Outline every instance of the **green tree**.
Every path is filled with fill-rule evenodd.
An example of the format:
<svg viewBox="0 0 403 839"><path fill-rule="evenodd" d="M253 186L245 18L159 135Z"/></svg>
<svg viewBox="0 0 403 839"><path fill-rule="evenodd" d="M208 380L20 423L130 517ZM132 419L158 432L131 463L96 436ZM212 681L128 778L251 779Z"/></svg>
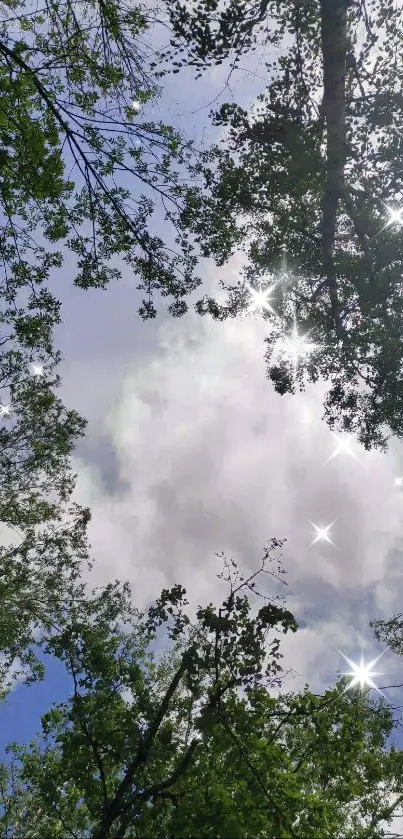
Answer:
<svg viewBox="0 0 403 839"><path fill-rule="evenodd" d="M183 180L183 168L192 150L168 125L144 120L141 108L159 93L151 63L155 54L151 30L158 12L139 3L132 6L111 0L74 2L47 0L43 7L33 11L25 2L10 1L3 8L0 19L0 207L5 219L0 238L12 241L20 258L39 234L50 243L64 243L77 257L76 285L105 288L110 279L121 275L116 256L128 264L145 295L139 313L145 318L155 316L154 293L173 299L168 310L175 316L187 310L182 298L201 282L194 276L195 259L186 235L181 233L177 221L178 213L186 206L188 189ZM171 225L174 250L152 231L156 199ZM25 282L34 260L20 274L20 282ZM56 258L62 263L60 251Z"/></svg>
<svg viewBox="0 0 403 839"><path fill-rule="evenodd" d="M267 341L268 376L278 393L290 393L321 376L330 383L325 403L325 417L330 426L356 433L365 447L385 447L389 435L403 436L402 343L402 238L396 223L390 224L389 208L398 209L403 195L402 142L403 109L401 44L403 35L401 12L391 0L373 0L370 5L346 0L258 0L226 0L222 5L212 0L195 0L184 5L176 0L165 0L174 33L172 52L183 51L179 64L191 63L200 75L207 66L230 58L235 69L243 52L260 46L272 59L272 46L285 52L280 58L266 62L268 84L251 109L225 103L213 117L213 124L225 129L224 141L204 154L204 162L195 168L201 184L195 189L193 206L183 219L197 239L205 256L213 256L221 266L239 245L246 253L245 280L254 287L269 275L280 276L284 247L287 253L288 271L274 290L272 304L279 318L269 317L272 330ZM198 303L198 310L220 320L244 310L248 297L244 281L233 285L221 284L230 294L224 307L208 296ZM296 376L277 339L292 330L295 317L300 333L319 345L313 354L300 360Z"/></svg>
<svg viewBox="0 0 403 839"><path fill-rule="evenodd" d="M14 343L13 348L0 354L0 368L1 384L7 394L4 407L11 412L0 418L0 480L0 521L8 526L22 528L59 517L74 488L74 478L71 472L69 458L78 437L82 435L86 424L76 411L66 409L54 391L60 380L54 369L59 358L46 358L47 364L44 368L44 378L32 376L28 359L32 355Z"/></svg>
<svg viewBox="0 0 403 839"><path fill-rule="evenodd" d="M3 262L4 273L0 281L0 518L2 524L21 529L58 517L73 491L74 483L69 459L77 439L83 435L86 422L73 410L67 410L56 393L61 381L56 371L61 357L52 347L52 330L60 319L60 307L43 285L50 271L59 261L42 250L37 256L43 258L41 266L29 267L19 262L14 248L6 246L8 262L14 267L10 275Z"/></svg>
<svg viewBox="0 0 403 839"><path fill-rule="evenodd" d="M225 569L221 576L229 583L229 593L219 609L210 604L197 610L195 623L187 616L185 592L179 585L163 591L156 603L141 613L132 606L129 587L116 583L86 596L81 588L42 639L43 649L63 662L73 682L70 699L53 707L42 719L42 735L26 747L10 746L10 763L1 768L1 832L3 837L66 836L117 837L142 836L303 837L308 835L382 837L381 820L393 816L393 806L385 817L384 782L390 793L402 793L402 754L386 746L391 729L390 712L380 703L372 703L367 696L343 692L345 681L319 698L306 689L301 695L271 696L267 688L281 684L281 658L279 632L296 631L298 625L286 608L255 587L260 572L272 573L266 563L274 561L273 550L282 544L273 539L265 552L260 569L246 579L239 576L235 563L224 559ZM161 632L170 639L166 653L156 653ZM260 594L258 609L251 606L251 593Z"/></svg>
<svg viewBox="0 0 403 839"><path fill-rule="evenodd" d="M89 509L73 504L60 510L58 516L43 524L26 525L16 544L6 547L0 546L0 684L10 686L10 676L28 684L37 679L42 679L45 671L40 658L37 642L44 633L53 631L60 614L65 614L73 598L84 591L85 585L80 580L86 566L90 567L87 545L87 527L90 517Z"/></svg>
<svg viewBox="0 0 403 839"><path fill-rule="evenodd" d="M71 469L70 456L77 439L84 433L85 423L76 411L67 409L57 395L60 378L56 372L61 355L52 348L52 330L60 319L59 305L43 286L50 271L59 261L41 247L36 249L38 260L35 268L18 259L17 248L9 243L4 245L3 275L0 280L0 520L2 531L0 554L0 676L3 684L10 667L19 665L28 679L39 677L43 671L32 649L32 640L43 624L48 626L57 603L66 602L66 589L77 576L78 559L82 554L88 512L70 504L75 478Z"/></svg>

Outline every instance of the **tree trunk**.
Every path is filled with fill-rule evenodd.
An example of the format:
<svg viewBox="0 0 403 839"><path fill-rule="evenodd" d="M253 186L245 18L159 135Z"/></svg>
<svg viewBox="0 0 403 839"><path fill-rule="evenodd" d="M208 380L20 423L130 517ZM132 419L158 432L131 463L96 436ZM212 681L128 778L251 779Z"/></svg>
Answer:
<svg viewBox="0 0 403 839"><path fill-rule="evenodd" d="M327 278L331 301L332 316L335 326L339 325L339 311L336 276L333 261L333 257L338 205L344 189L344 171L346 155L346 122L345 99L347 39L347 14L348 0L321 0L321 27L323 66L323 79L324 91L322 105L322 110L326 123L327 163L327 172L322 205L322 257L324 273Z"/></svg>

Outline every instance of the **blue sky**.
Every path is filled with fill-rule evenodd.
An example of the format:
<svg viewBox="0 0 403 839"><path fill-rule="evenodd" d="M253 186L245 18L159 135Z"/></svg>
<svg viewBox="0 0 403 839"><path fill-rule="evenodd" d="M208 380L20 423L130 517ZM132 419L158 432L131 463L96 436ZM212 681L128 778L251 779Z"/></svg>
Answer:
<svg viewBox="0 0 403 839"><path fill-rule="evenodd" d="M323 383L309 388L298 397L279 397L265 378L264 339L270 326L258 318L220 324L198 318L192 310L178 322L165 318L162 308L157 320L143 323L136 312L140 303L136 280L127 273L106 291L74 289L71 257L67 257L64 267L54 275L53 290L62 301L62 323L55 336L62 353L63 400L89 419L86 439L80 442L73 464L78 474L77 500L93 508L90 537L95 564L91 576L95 585L117 577L130 580L139 607L157 595L163 586L180 582L188 588L192 609L200 602L217 599L222 591L215 575L222 569L215 553L234 557L243 569L255 568L270 537L287 538L282 560L287 572L288 608L304 620L302 629L283 643L284 667L291 670L286 689L297 689L307 682L318 691L333 683L345 665L336 648L357 660L363 647L366 658L374 658L380 651L367 624L372 618L387 617L399 609L403 497L393 479L403 471L402 444L394 441L388 454L357 452L360 462L341 456L324 465L336 445L322 419ZM229 70L224 66L195 81L189 72L165 81L162 100L149 106L145 116L164 121L205 142L216 135L208 126L209 103L231 101L231 91L239 103L249 107L263 87L261 58L257 55L225 85ZM36 733L41 715L69 686L57 667L49 667L46 682L27 689L18 687L0 709L1 747L12 738L22 741ZM238 254L222 269L203 263L204 286L193 297L218 290L218 278L239 276L243 261ZM332 534L336 546L308 546L314 536L308 520L325 525L336 519ZM382 684L399 682L400 660L388 653L382 658Z"/></svg>
<svg viewBox="0 0 403 839"><path fill-rule="evenodd" d="M63 665L52 657L39 655L46 667L46 677L44 681L36 682L29 687L22 685L13 691L9 699L0 705L0 760L7 760L5 748L12 741L22 744L27 743L39 733L41 716L48 710L52 702L60 702L66 699L71 689L71 680L68 676Z"/></svg>

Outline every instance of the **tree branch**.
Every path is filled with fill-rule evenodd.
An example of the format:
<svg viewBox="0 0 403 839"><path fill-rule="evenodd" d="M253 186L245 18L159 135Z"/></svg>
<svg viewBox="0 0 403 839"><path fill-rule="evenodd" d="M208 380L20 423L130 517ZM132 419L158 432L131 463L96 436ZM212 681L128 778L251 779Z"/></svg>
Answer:
<svg viewBox="0 0 403 839"><path fill-rule="evenodd" d="M97 741L90 732L86 723L85 716L81 714L82 699L78 691L76 672L71 655L69 653L69 659L70 667L73 679L74 689L74 696L79 710L79 720L80 726L89 745L90 745L94 760L99 772L100 776L103 797L105 806L107 805L109 800L105 773L102 758L99 750Z"/></svg>
<svg viewBox="0 0 403 839"><path fill-rule="evenodd" d="M190 651L186 650L182 658L182 661L171 682L160 705L154 720L149 727L144 739L142 739L138 747L136 757L129 763L124 777L116 791L115 796L105 809L98 827L93 834L93 839L105 839L109 834L110 828L122 811L122 805L124 797L130 788L134 779L136 771L147 761L154 740L163 719L167 712L171 700L180 682L188 667Z"/></svg>
<svg viewBox="0 0 403 839"><path fill-rule="evenodd" d="M28 74L32 79L33 83L41 97L63 130L68 140L73 155L77 164L79 164L73 148L77 151L78 155L83 161L85 168L91 174L102 191L109 199L117 214L130 230L138 244L146 254L151 263L155 261L155 256L147 245L146 239L141 237L129 217L125 214L116 198L112 194L82 149L76 138L76 134L67 123L53 102L48 92L41 82L38 78L34 69L29 66L20 55L14 51L9 49L4 43L0 41L0 51L6 59L10 59ZM85 179L85 174L81 171Z"/></svg>
<svg viewBox="0 0 403 839"><path fill-rule="evenodd" d="M119 829L116 835L115 839L123 839L127 828L129 827L132 819L132 808L136 801L146 801L152 799L156 800L159 797L165 797L174 798L173 793L169 794L165 792L169 787L174 785L179 778L186 772L198 743L198 740L193 740L184 755L182 759L170 777L164 781L153 785L145 789L140 793L135 794L134 798L121 809L122 813L128 810L124 819L122 819Z"/></svg>

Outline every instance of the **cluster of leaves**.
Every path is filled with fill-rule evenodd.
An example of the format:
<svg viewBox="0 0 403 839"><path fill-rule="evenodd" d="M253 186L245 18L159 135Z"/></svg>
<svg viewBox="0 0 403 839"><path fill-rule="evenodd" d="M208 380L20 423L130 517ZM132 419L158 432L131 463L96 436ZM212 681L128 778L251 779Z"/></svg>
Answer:
<svg viewBox="0 0 403 839"><path fill-rule="evenodd" d="M44 7L33 11L15 1L8 3L0 19L0 206L6 219L3 236L11 235L21 251L21 238L35 230L51 243L62 242L78 257L75 283L83 288L96 287L105 288L111 278L120 277L120 269L110 263L117 254L131 267L139 286L146 294L139 311L144 320L157 314L152 298L156 292L173 299L168 311L175 316L187 311L183 297L195 289L200 281L194 276L195 260L187 235L179 230L176 219L180 210L186 206L188 189L182 173L188 159L194 159L191 144L183 144L178 134L165 124L142 120L141 111L158 93L151 70L152 44L147 45L146 34L155 21L152 10L144 9L142 3L128 7L113 0L79 2L46 0ZM179 248L173 250L151 231L156 198L177 229L172 228ZM70 163L72 168L68 180L64 177Z"/></svg>
<svg viewBox="0 0 403 839"><path fill-rule="evenodd" d="M40 835L109 837L154 836L284 837L314 835L372 838L384 835L381 823L392 818L398 796L402 794L402 754L385 747L392 728L390 713L383 705L344 691L344 680L321 698L307 691L275 698L269 691L281 671L278 633L298 629L293 616L281 605L268 599L253 615L249 595L256 588L254 580L278 543L273 540L258 571L246 580L237 574L235 563L225 561L230 591L220 608L199 606L194 624L186 613L186 592L179 586L163 592L155 604L141 613L133 607L129 588L116 582L87 596L80 586L71 587L69 607L55 612L52 630L44 633L41 647L63 663L71 678L72 695L42 717L42 735L27 746L10 745L8 763L1 766L1 833L5 839ZM156 643L162 630L172 641L165 654L156 656ZM394 800L386 806L382 781Z"/></svg>
<svg viewBox="0 0 403 839"><path fill-rule="evenodd" d="M267 63L268 85L250 110L227 103L213 116L215 124L225 129L222 144L210 149L195 169L202 182L183 218L196 237L204 254L223 264L239 245L243 245L247 256L245 279L251 283L278 276L282 252L287 251L288 272L275 293L276 320L267 343L268 376L282 394L322 377L330 384L325 403L325 417L330 426L357 434L366 448L386 446L388 435L402 436L403 422L401 298L403 259L401 233L388 223L387 206L395 207L403 191L402 146L403 101L402 92L403 69L400 46L403 34L401 15L391 0L371 2L371 16L364 4L313 0L264 3L227 1L214 16L217 4L202 0L191 4L168 3L173 30L184 45L207 64L223 54L235 56L242 50L246 21L263 17L269 29L266 40L268 48L285 36L288 42L280 59ZM300 363L297 377L291 375L286 363L277 364L272 360L278 335L291 327L295 314L302 334L310 329L310 338L320 346L316 353ZM222 320L243 310L247 304L244 284L221 284L230 294L226 307L207 297L197 304L198 311ZM239 5L244 13L241 22L237 17Z"/></svg>
<svg viewBox="0 0 403 839"><path fill-rule="evenodd" d="M37 259L35 269L19 254L17 245L3 239L2 249L4 274L0 287L0 403L10 409L0 419L0 520L2 527L2 546L0 550L0 583L1 605L0 625L1 679L5 679L10 666L17 677L21 668L29 680L41 672L37 658L33 655L30 644L43 623L50 620L55 603L63 597L66 583L77 571L88 512L69 505L74 486L70 457L77 438L84 433L85 422L76 411L66 409L56 393L61 380L56 372L61 356L52 349L52 330L59 320L59 307L43 285L50 271L59 262L40 248L34 248ZM43 364L43 376L33 376L34 368Z"/></svg>
<svg viewBox="0 0 403 839"><path fill-rule="evenodd" d="M74 486L70 457L77 438L84 433L85 422L76 411L67 409L57 395L60 379L57 373L60 356L52 347L52 332L60 317L58 304L43 286L51 269L59 264L58 257L31 243L27 232L24 239L27 248L34 251L36 266L29 265L17 244L4 236L0 248L3 259L3 276L0 286L0 403L10 409L0 419L0 520L2 527L2 545L0 549L0 587L1 603L0 626L0 673L2 684L11 670L15 677L31 679L41 675L42 669L32 649L33 640L43 625L49 625L55 605L65 597L65 588L83 558L83 542L88 512L69 505ZM34 369L43 364L43 376L33 376Z"/></svg>
<svg viewBox="0 0 403 839"><path fill-rule="evenodd" d="M156 72L161 76L167 72L178 73L183 66L194 66L198 72L197 77L201 76L205 69L213 63L218 66L234 52L235 54L234 67L244 51L257 49L258 44L258 33L263 31L273 45L278 45L278 32L268 32L268 21L271 12L278 4L269 0L260 0L256 2L249 0L240 0L235 4L224 5L217 0L197 0L191 3L182 3L178 0L164 0L164 5L167 10L172 28L171 49L162 57L169 66Z"/></svg>
<svg viewBox="0 0 403 839"><path fill-rule="evenodd" d="M0 683L9 687L14 679L29 684L45 675L37 643L42 633L52 631L60 610L66 609L76 590L83 591L84 587L80 581L86 567L90 567L87 544L87 527L90 517L89 510L73 504L67 509L59 510L58 520L49 521L39 526L27 526L19 533L17 543L0 547L0 590L1 602L0 625Z"/></svg>

